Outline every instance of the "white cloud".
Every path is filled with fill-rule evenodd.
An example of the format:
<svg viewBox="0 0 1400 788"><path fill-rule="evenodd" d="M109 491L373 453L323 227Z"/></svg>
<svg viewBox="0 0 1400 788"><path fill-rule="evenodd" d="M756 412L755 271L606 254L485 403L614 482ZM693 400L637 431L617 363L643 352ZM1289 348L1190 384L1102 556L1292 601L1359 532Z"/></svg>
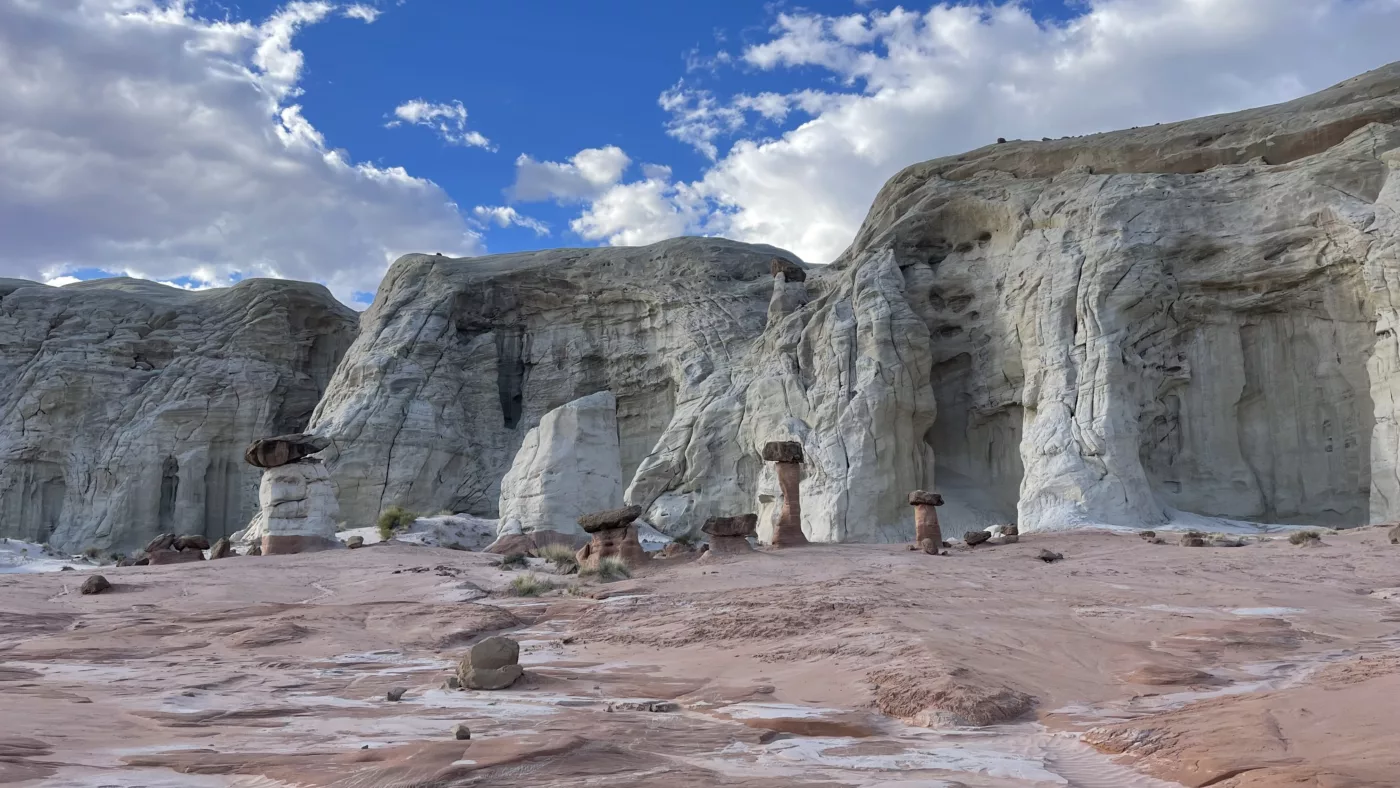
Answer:
<svg viewBox="0 0 1400 788"><path fill-rule="evenodd" d="M434 129L444 141L451 144L496 150L489 140L479 132L467 130L467 111L461 102L455 100L449 103L434 104L421 99L414 99L400 105L394 109L395 119L385 125L391 128L407 123Z"/></svg>
<svg viewBox="0 0 1400 788"><path fill-rule="evenodd" d="M329 147L295 102L304 59L292 41L301 27L326 20L336 9L327 2L291 2L263 22L206 20L192 15L184 4L136 0L55 0L51 2L0 1L0 206L0 275L64 281L73 271L96 268L170 282L204 269L209 284L227 284L239 276L280 276L324 282L347 303L356 291L373 291L387 264L400 253L428 249L461 254L481 253L480 240L442 189L401 169L355 162Z"/></svg>
<svg viewBox="0 0 1400 788"><path fill-rule="evenodd" d="M549 235L550 230L547 224L537 219L520 214L516 209L506 206L476 206L472 211L478 221L484 225L494 224L502 228L517 226L532 230L536 235L543 236Z"/></svg>
<svg viewBox="0 0 1400 788"><path fill-rule="evenodd" d="M679 184L650 178L614 185L597 196L573 225L580 234L613 242L674 232L681 217L686 231L712 233L783 246L814 262L829 262L848 244L882 183L906 165L983 146L999 137L1036 139L1146 125L1278 102L1317 90L1395 59L1394 34L1400 27L1400 3L1395 0L1089 0L1071 7L1082 13L1064 24L1039 24L1020 3L951 4L834 16L801 12L780 15L766 40L754 42L737 57L754 70L826 75L807 89L782 95L741 93L724 99L680 84L660 96L672 116L667 131L714 157L715 163L694 182ZM793 109L812 116L778 136L761 137L750 113L790 122ZM724 151L719 143L744 134Z"/></svg>
<svg viewBox="0 0 1400 788"><path fill-rule="evenodd" d="M368 24L375 22L383 12L379 9L369 5L357 3L344 8L342 14L347 18L359 19Z"/></svg>
<svg viewBox="0 0 1400 788"><path fill-rule="evenodd" d="M43 284L56 287L61 287L69 284L73 284L84 280L77 277L71 276L57 276L43 280Z"/></svg>
<svg viewBox="0 0 1400 788"><path fill-rule="evenodd" d="M557 200L563 202L578 202L596 198L620 180L631 162L628 156L617 146L581 150L566 162L538 161L524 154L517 158L515 183L506 191L511 199L525 201Z"/></svg>

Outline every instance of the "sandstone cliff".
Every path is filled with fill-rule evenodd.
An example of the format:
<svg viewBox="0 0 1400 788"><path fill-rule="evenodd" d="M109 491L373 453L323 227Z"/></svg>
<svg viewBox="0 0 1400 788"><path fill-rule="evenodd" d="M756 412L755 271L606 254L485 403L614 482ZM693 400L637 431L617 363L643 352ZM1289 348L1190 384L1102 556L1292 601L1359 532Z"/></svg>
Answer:
<svg viewBox="0 0 1400 788"><path fill-rule="evenodd" d="M252 279L226 289L190 292L142 280L106 279L57 288L20 280L0 280L0 534L67 548L131 549L162 532L205 534L212 541L243 528L256 511L259 470L244 463L242 453L252 439L302 430L356 330L358 317L317 284Z"/></svg>
<svg viewBox="0 0 1400 788"><path fill-rule="evenodd" d="M694 532L707 516L760 511L762 535L779 503L773 474L757 454L766 440L797 439L805 445L804 528L816 540L894 540L913 534L906 492L936 488L949 502L941 514L950 535L995 521L1018 520L1024 531L1088 523L1159 524L1182 513L1262 521L1349 524L1400 517L1395 388L1400 360L1395 334L1400 193L1388 176L1400 152L1400 66L1389 66L1299 101L1230 115L1067 140L1009 143L909 167L886 184L852 246L832 266L804 268L785 252L719 240L680 239L640 249L563 250L462 260L412 255L394 264L313 421L312 429L335 442L327 454L347 518L366 520L390 503L494 515L500 478L527 431L551 408L604 389L615 394L627 502L647 507L646 519L670 533Z"/></svg>

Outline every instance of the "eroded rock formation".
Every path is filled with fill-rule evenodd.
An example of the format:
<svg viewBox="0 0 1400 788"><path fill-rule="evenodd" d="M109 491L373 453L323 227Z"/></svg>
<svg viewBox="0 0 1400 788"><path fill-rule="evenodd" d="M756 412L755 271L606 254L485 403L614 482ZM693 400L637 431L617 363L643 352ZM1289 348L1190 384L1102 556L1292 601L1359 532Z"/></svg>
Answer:
<svg viewBox="0 0 1400 788"><path fill-rule="evenodd" d="M577 558L581 570L596 569L602 559L615 557L626 563L629 567L636 568L642 566L649 558L643 549L638 538L636 521L643 511L637 506L628 506L621 508L594 513L578 518L578 525L593 538L578 551Z"/></svg>
<svg viewBox="0 0 1400 788"><path fill-rule="evenodd" d="M498 507L501 533L550 530L562 533L578 533L578 517L614 506L622 498L623 484L615 398L610 392L602 391L570 402L547 413L538 425L527 432L511 466L502 480Z"/></svg>
<svg viewBox="0 0 1400 788"><path fill-rule="evenodd" d="M259 545L261 555L291 554L341 548L342 544L336 536L339 511L334 486L325 465L314 456L264 470L259 490L259 510L246 529L235 534L234 538L242 543Z"/></svg>
<svg viewBox="0 0 1400 788"><path fill-rule="evenodd" d="M357 316L317 284L250 279L231 288L191 292L142 280L104 279L58 287L17 280L0 281L0 534L76 551L89 547L118 552L133 550L159 532L201 533L214 540L240 529L256 511L258 471L245 465L241 452L253 438L302 430L356 330Z"/></svg>

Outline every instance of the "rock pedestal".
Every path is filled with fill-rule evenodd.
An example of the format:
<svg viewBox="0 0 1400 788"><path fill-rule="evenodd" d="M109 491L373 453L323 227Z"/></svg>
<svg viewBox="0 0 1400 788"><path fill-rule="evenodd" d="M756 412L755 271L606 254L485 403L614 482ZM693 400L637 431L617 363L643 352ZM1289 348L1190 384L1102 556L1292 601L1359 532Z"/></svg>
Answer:
<svg viewBox="0 0 1400 788"><path fill-rule="evenodd" d="M776 463L779 486L783 497L783 505L774 532L772 547L787 547L804 546L810 543L802 529L800 491L801 466L804 458L801 444L792 441L768 442L763 449L763 461Z"/></svg>
<svg viewBox="0 0 1400 788"><path fill-rule="evenodd" d="M641 567L648 558L640 543L634 522L643 513L640 506L629 506L622 508L586 515L577 519L578 525L593 538L577 552L577 558L582 569L596 568L601 559L609 557L619 557L631 568Z"/></svg>
<svg viewBox="0 0 1400 788"><path fill-rule="evenodd" d="M259 488L259 512L240 537L243 542L260 546L260 553L265 555L290 554L340 548L342 544L336 537L336 518L339 513L334 487L325 466L317 459L305 455L321 442L301 435L255 441L245 454L245 460L265 468ZM262 465L288 457L298 458L275 466Z"/></svg>
<svg viewBox="0 0 1400 788"><path fill-rule="evenodd" d="M919 490L909 493L908 500L909 504L915 508L915 521L916 531L914 543L923 547L925 540L931 540L935 548L940 547L942 543L942 537L936 507L943 505L944 501L940 494Z"/></svg>
<svg viewBox="0 0 1400 788"><path fill-rule="evenodd" d="M748 538L756 535L757 522L758 518L756 514L746 514L733 517L716 517L708 519L702 527L702 531L710 536L710 554L717 555L753 552Z"/></svg>

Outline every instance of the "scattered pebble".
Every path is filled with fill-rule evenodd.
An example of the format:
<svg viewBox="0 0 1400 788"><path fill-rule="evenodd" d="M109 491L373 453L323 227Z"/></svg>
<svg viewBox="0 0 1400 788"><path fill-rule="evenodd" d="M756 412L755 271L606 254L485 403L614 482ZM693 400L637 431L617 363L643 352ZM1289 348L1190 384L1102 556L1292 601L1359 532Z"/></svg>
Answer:
<svg viewBox="0 0 1400 788"><path fill-rule="evenodd" d="M1041 549L1037 556L1041 560L1047 563L1052 563L1063 559L1063 555L1059 553L1053 552L1046 549Z"/></svg>
<svg viewBox="0 0 1400 788"><path fill-rule="evenodd" d="M407 688L401 687L396 687L389 690L387 694L387 700L393 702L400 701L407 692Z"/></svg>

